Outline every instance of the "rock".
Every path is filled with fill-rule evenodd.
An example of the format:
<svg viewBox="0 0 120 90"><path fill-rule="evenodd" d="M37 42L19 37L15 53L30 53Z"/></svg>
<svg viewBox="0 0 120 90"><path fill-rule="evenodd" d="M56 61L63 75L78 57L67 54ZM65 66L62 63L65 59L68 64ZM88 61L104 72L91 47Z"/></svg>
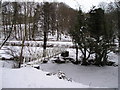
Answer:
<svg viewBox="0 0 120 90"><path fill-rule="evenodd" d="M115 62L109 61L107 63L108 66L114 66L115 64Z"/></svg>
<svg viewBox="0 0 120 90"><path fill-rule="evenodd" d="M2 60L6 60L6 58L4 57L2 57Z"/></svg>
<svg viewBox="0 0 120 90"><path fill-rule="evenodd" d="M61 56L64 57L68 57L69 56L69 52L67 51L65 51L61 53Z"/></svg>
<svg viewBox="0 0 120 90"><path fill-rule="evenodd" d="M52 73L48 73L45 75L50 76L52 75Z"/></svg>
<svg viewBox="0 0 120 90"><path fill-rule="evenodd" d="M38 65L33 65L34 68L39 69L40 69L40 66Z"/></svg>
<svg viewBox="0 0 120 90"><path fill-rule="evenodd" d="M66 76L65 73L64 73L61 71L59 71L58 74L58 78L61 79L65 79Z"/></svg>
<svg viewBox="0 0 120 90"><path fill-rule="evenodd" d="M47 63L48 61L47 60L43 60L43 63Z"/></svg>
<svg viewBox="0 0 120 90"><path fill-rule="evenodd" d="M42 59L42 63L47 63L48 61L48 59L46 57L43 61Z"/></svg>
<svg viewBox="0 0 120 90"><path fill-rule="evenodd" d="M58 56L56 60L53 60L54 62L60 64L65 63L67 62L63 59L60 59Z"/></svg>

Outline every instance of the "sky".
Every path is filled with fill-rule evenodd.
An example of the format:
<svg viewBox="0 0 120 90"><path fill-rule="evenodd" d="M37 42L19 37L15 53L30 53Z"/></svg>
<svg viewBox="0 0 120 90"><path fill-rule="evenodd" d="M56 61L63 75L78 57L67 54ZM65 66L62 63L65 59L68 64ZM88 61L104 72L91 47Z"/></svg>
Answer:
<svg viewBox="0 0 120 90"><path fill-rule="evenodd" d="M63 2L65 3L71 7L75 9L78 9L79 6L81 6L82 10L86 12L89 11L92 6L98 6L98 5L100 2L106 2L106 3L114 2L114 0L14 0L14 1L36 1L36 2L43 2L43 1L52 1L52 2ZM11 0L7 0L7 1L11 1ZM3 0L3 1L6 1L6 0ZM12 0L13 1L13 0Z"/></svg>
<svg viewBox="0 0 120 90"><path fill-rule="evenodd" d="M71 7L75 9L78 9L79 5L82 9L82 10L86 12L89 11L92 6L99 6L97 5L101 2L111 3L109 2L113 2L116 0L35 0L38 1L50 1L54 2L55 1L59 2L63 2L70 6Z"/></svg>
<svg viewBox="0 0 120 90"><path fill-rule="evenodd" d="M107 3L115 1L113 0L64 0L65 2L73 8L78 8L79 6L80 5L83 11L86 11L91 10L89 9L93 6L99 6L97 5L101 2L106 2Z"/></svg>

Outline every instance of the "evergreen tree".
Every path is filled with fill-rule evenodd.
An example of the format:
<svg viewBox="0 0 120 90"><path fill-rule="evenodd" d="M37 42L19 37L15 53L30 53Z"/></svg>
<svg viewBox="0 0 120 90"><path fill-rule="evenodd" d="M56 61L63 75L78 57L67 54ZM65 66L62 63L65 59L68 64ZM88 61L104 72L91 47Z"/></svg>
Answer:
<svg viewBox="0 0 120 90"><path fill-rule="evenodd" d="M108 52L110 48L110 44L111 46L110 42L109 44L110 38L108 38L109 35L108 30L110 29L106 28L105 17L104 10L103 10L100 8L92 10L89 12L90 16L88 24L88 29L90 33L91 38L94 38L94 42L93 47L95 47L93 51L95 52L95 65L101 66L99 65L105 65L107 64L107 60L108 56L106 55L110 52Z"/></svg>
<svg viewBox="0 0 120 90"><path fill-rule="evenodd" d="M117 13L118 25L117 24L118 28L118 37L119 41L118 39L119 43L119 49L120 47L120 17L119 19L120 15L120 1L119 1L117 2L116 3L117 9Z"/></svg>

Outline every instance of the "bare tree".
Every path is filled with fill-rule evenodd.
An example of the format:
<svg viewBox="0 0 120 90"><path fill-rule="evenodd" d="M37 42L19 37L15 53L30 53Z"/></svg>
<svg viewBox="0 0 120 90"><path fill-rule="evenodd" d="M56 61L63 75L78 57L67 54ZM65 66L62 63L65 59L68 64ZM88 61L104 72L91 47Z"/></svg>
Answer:
<svg viewBox="0 0 120 90"><path fill-rule="evenodd" d="M20 55L19 68L20 68L23 61L23 55L24 43L26 39L27 33L27 16L26 18L27 14L27 10L26 6L27 8L27 3L26 2L22 4L24 4L24 15L25 13L24 20L24 25L25 23L24 27L25 25L23 32L23 37L22 42Z"/></svg>
<svg viewBox="0 0 120 90"><path fill-rule="evenodd" d="M2 9L1 14L2 14L3 27L4 26L4 36L5 36L5 39L2 44L1 44L0 49L4 46L8 39L9 39L12 33L13 24L12 26L10 26L10 28L7 30L7 32L6 32L5 26L8 27L8 21L9 21L9 25L11 21L10 21L11 15L10 15L10 10L9 13L6 12L7 11L7 5L10 5L10 3L7 2L6 3L1 3L2 5L1 5L2 6L1 9ZM7 19L9 19L7 20ZM10 7L9 7L10 8ZM5 18L6 17L6 18ZM6 23L6 24L5 23ZM7 33L7 34L6 34Z"/></svg>
<svg viewBox="0 0 120 90"><path fill-rule="evenodd" d="M44 2L43 9L43 16L44 20L43 23L44 21L43 30L44 34L43 47L43 57L47 56L46 55L46 51L47 41L47 37L49 28L50 20L50 9L49 9L51 4L47 2Z"/></svg>

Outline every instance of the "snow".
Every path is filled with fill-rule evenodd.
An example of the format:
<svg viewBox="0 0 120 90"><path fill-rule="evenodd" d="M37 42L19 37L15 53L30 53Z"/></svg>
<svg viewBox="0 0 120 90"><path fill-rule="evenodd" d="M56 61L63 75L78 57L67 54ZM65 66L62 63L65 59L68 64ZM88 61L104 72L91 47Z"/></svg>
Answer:
<svg viewBox="0 0 120 90"><path fill-rule="evenodd" d="M0 78L1 84L0 82L0 87L3 88L93 88L97 87L102 88L117 88L118 86L118 68L116 67L108 66L104 67L88 66L87 67L85 66L75 65L70 63L62 64L55 64L48 62L50 63L44 64L40 64L40 70L37 69L29 66L20 68L13 69L13 67L14 63L10 61L0 61L0 71L0 75L2 75ZM72 82L66 80L58 79L57 75L47 76L45 75L50 72L55 73L59 72L57 71L61 71L65 73L65 74L68 78L72 78ZM3 65L4 63L4 67L2 67ZM9 65L10 64L12 65Z"/></svg>
<svg viewBox="0 0 120 90"><path fill-rule="evenodd" d="M44 72L40 70L38 70L32 67L25 67L23 68L17 69L13 69L3 68L2 86L4 88L88 88L88 86L80 84L80 83L71 82L60 79L59 80L57 76L46 76L47 72Z"/></svg>
<svg viewBox="0 0 120 90"><path fill-rule="evenodd" d="M31 51L32 53L36 52L37 53L41 52L43 48L42 47L43 41L25 41L25 45L26 43L33 44L34 44L33 47L29 46L25 46L24 49L24 50L23 54L24 52L24 56L30 56ZM1 51L0 49L0 56L2 57L9 58L13 57L12 56L5 53L8 52L7 48L11 49L11 50L15 51L14 54L14 55L18 55L16 56L20 55L20 48L22 47L18 46L11 46L7 45L9 46L3 46ZM55 41L49 41L48 40L47 45L52 45L53 47L51 48L60 47L68 47L73 46L73 43L71 42L67 42L57 41L53 42ZM19 44L22 42L20 41L9 41L10 43L14 43ZM39 47L35 47L35 44L39 44L41 46Z"/></svg>
<svg viewBox="0 0 120 90"><path fill-rule="evenodd" d="M117 65L118 63L118 54L116 54L112 52L111 51L108 55L108 60L115 62L116 62Z"/></svg>
<svg viewBox="0 0 120 90"><path fill-rule="evenodd" d="M62 34L61 35L61 40L59 40L64 42L65 41L72 41L72 38L69 36ZM57 39L57 31L54 36L49 34L48 36L48 40L52 41L56 41Z"/></svg>
<svg viewBox="0 0 120 90"><path fill-rule="evenodd" d="M68 46L73 45L73 43L69 41L47 41L47 45L48 44L52 45L50 44L55 45L70 45ZM38 44L42 45L43 43L43 41L25 41L25 45L27 43L34 44ZM7 41L10 43L15 43L19 44L23 41Z"/></svg>
<svg viewBox="0 0 120 90"><path fill-rule="evenodd" d="M66 75L76 82L81 83L87 85L91 87L102 87L117 88L118 86L118 68L116 67L108 66L104 67L88 66L83 66L71 64L70 63L64 64L56 64L48 63L46 64L41 64L41 69L44 71L57 72L59 70L63 71L63 73L64 71Z"/></svg>
<svg viewBox="0 0 120 90"><path fill-rule="evenodd" d="M0 66L0 90L2 89L2 74L1 63Z"/></svg>
<svg viewBox="0 0 120 90"><path fill-rule="evenodd" d="M118 67L110 66L101 67L91 66L87 66L75 65L71 63L61 64L56 64L49 61L47 64L39 64L40 66L40 70L38 70L32 67L23 67L19 69L13 69L16 64L15 62L11 61L1 61L0 59L0 88L41 88L92 88L96 87L105 88L117 88L118 86ZM50 76L46 76L46 73L51 72L55 73L59 71L59 70L63 71L67 76L67 77L72 78L72 82L64 80L58 79L59 78L55 75ZM6 54L5 53L5 47L8 47L13 49L17 51L16 54L20 52L19 51L21 47L17 46L4 46L0 51L1 57L11 58L9 57L12 57ZM64 46L64 45L68 46L68 47L73 45L73 43L71 42L51 41L46 42L51 45L58 46ZM40 47L24 47L24 55L25 55L29 56L29 52L28 49L32 51L37 53L41 52L42 48ZM112 52L109 54L108 60L116 62L117 65L118 63L118 55ZM70 57L75 59L75 53L76 53L75 49L70 48L66 48L67 51L69 51ZM26 41L26 43L32 43L30 44L40 43L40 44L44 42L40 41L36 41L35 43L32 41ZM20 41L19 41L11 41L9 42L20 43ZM79 55L80 56L82 55L80 51L79 50ZM53 47L48 48L51 49L55 47ZM95 56L93 55L92 55L91 58ZM51 61L53 59L52 57ZM80 59L81 59L80 57L79 58Z"/></svg>
<svg viewBox="0 0 120 90"><path fill-rule="evenodd" d="M102 87L117 88L118 86L118 67L111 66L99 67L94 66L90 65L92 66L87 66L75 65L70 63L62 64L56 64L49 61L47 64L40 64L41 68L43 71L56 72L59 70L63 71L66 75L76 82L81 83L87 85L91 87ZM108 54L110 55L109 56L108 60L115 62L116 62L117 65L118 63L118 55L112 52ZM68 48L67 51L69 51L69 57L76 59L75 58L75 49L72 49ZM82 55L80 51L79 52L79 56ZM54 60L54 58L52 58L49 60ZM91 59L93 56L92 54ZM80 57L79 58L80 60Z"/></svg>

